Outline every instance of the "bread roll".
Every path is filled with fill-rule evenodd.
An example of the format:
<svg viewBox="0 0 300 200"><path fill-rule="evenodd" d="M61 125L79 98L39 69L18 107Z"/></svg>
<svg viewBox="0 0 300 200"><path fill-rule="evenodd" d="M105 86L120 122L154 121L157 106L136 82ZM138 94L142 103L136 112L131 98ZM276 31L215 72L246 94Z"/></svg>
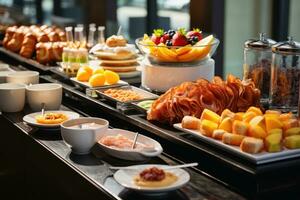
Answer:
<svg viewBox="0 0 300 200"><path fill-rule="evenodd" d="M35 35L32 33L27 33L24 38L20 52L20 55L26 58L31 58L35 50L35 46L37 41Z"/></svg>

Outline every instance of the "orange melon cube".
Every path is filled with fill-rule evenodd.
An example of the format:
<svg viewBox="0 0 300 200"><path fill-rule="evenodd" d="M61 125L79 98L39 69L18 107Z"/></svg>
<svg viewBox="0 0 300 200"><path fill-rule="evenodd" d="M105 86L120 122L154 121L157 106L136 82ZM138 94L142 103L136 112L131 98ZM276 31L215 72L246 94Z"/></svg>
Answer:
<svg viewBox="0 0 300 200"><path fill-rule="evenodd" d="M250 112L246 112L243 116L242 122L243 121L247 123L249 123L251 120L252 119L258 115L254 112L252 111L248 111Z"/></svg>
<svg viewBox="0 0 300 200"><path fill-rule="evenodd" d="M249 108L248 109L246 112L246 113L251 112L253 112L257 115L263 115L263 114L260 108L252 106Z"/></svg>
<svg viewBox="0 0 300 200"><path fill-rule="evenodd" d="M258 153L262 151L264 147L264 143L262 139L250 137L245 137L242 141L240 147L241 150L248 153L254 154Z"/></svg>
<svg viewBox="0 0 300 200"><path fill-rule="evenodd" d="M225 130L217 129L213 131L212 138L219 140L222 140L223 135L227 132Z"/></svg>
<svg viewBox="0 0 300 200"><path fill-rule="evenodd" d="M283 134L283 130L281 129L275 128L277 129L272 129L267 132L268 135L275 134L281 134L282 135Z"/></svg>
<svg viewBox="0 0 300 200"><path fill-rule="evenodd" d="M253 125L255 126L251 126L249 127L248 136L258 138L264 139L267 135L267 132L261 127L257 125Z"/></svg>
<svg viewBox="0 0 300 200"><path fill-rule="evenodd" d="M240 145L245 136L231 133L224 133L222 138L222 142L226 144L238 146Z"/></svg>
<svg viewBox="0 0 300 200"><path fill-rule="evenodd" d="M218 124L212 121L210 121L205 119L201 121L200 126L200 130L203 135L210 137L212 136L213 131L217 129L218 128Z"/></svg>
<svg viewBox="0 0 300 200"><path fill-rule="evenodd" d="M236 120L235 120L232 125L232 133L240 135L246 135L248 130L249 125L248 124L248 123L242 121Z"/></svg>
<svg viewBox="0 0 300 200"><path fill-rule="evenodd" d="M283 129L284 131L290 128L297 127L299 127L299 123L297 119L289 119L282 122L283 126Z"/></svg>
<svg viewBox="0 0 300 200"><path fill-rule="evenodd" d="M203 120L208 120L218 124L220 120L220 116L216 113L208 109L204 109L203 111L200 119Z"/></svg>
<svg viewBox="0 0 300 200"><path fill-rule="evenodd" d="M280 121L284 121L292 119L296 118L295 117L291 112L287 113L280 114L279 119L280 117Z"/></svg>
<svg viewBox="0 0 300 200"><path fill-rule="evenodd" d="M281 129L283 127L283 123L278 119L280 118L275 117L267 116L265 117L266 131L268 132L273 129Z"/></svg>
<svg viewBox="0 0 300 200"><path fill-rule="evenodd" d="M227 117L231 117L229 118L233 119L235 115L236 114L232 112L228 109L227 109L223 110L223 111L221 115L221 121Z"/></svg>
<svg viewBox="0 0 300 200"><path fill-rule="evenodd" d="M294 128L290 128L285 131L284 132L284 137L286 137L294 135L300 135L300 127L292 127Z"/></svg>
<svg viewBox="0 0 300 200"><path fill-rule="evenodd" d="M264 117L272 117L280 119L279 118L280 114L272 113L271 113L264 114Z"/></svg>
<svg viewBox="0 0 300 200"><path fill-rule="evenodd" d="M249 125L252 126L258 125L259 126L265 130L266 130L265 121L265 117L263 116L258 116L254 117L254 118L250 120Z"/></svg>
<svg viewBox="0 0 300 200"><path fill-rule="evenodd" d="M243 112L239 112L235 113L233 120L234 118L234 120L238 120L242 121L243 119L243 117L245 113Z"/></svg>
<svg viewBox="0 0 300 200"><path fill-rule="evenodd" d="M225 117L227 118L223 119L219 125L218 129L221 129L227 132L232 132L232 119L229 117Z"/></svg>
<svg viewBox="0 0 300 200"><path fill-rule="evenodd" d="M267 110L266 109L265 114L273 114L280 115L281 113L281 111L277 110Z"/></svg>

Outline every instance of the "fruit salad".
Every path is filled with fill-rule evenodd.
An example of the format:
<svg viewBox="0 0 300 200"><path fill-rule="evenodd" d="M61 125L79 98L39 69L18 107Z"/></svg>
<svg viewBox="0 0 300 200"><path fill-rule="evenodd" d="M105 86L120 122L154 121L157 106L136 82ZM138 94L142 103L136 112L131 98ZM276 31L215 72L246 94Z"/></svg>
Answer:
<svg viewBox="0 0 300 200"><path fill-rule="evenodd" d="M198 61L206 58L212 55L216 49L219 43L218 39L214 38L214 36L210 35L206 37L203 37L202 32L198 29L194 29L190 31L187 31L183 28L179 28L177 31L173 30L164 31L163 29L155 29L150 37L145 33L143 38L137 39L137 43L140 49L153 60L160 62L189 62Z"/></svg>

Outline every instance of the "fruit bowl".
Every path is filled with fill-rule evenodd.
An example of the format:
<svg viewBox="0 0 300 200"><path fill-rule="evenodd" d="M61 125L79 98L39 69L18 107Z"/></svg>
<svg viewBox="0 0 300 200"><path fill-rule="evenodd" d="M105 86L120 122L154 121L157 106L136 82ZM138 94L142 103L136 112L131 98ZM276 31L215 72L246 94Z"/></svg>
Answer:
<svg viewBox="0 0 300 200"><path fill-rule="evenodd" d="M198 42L193 45L189 44L184 46L168 46L163 43L156 44L146 35L143 37L136 39L136 44L142 53L148 58L150 62L155 63L182 63L197 62L202 61L209 58L213 55L217 48L219 44L219 40L212 35L210 35L202 39Z"/></svg>

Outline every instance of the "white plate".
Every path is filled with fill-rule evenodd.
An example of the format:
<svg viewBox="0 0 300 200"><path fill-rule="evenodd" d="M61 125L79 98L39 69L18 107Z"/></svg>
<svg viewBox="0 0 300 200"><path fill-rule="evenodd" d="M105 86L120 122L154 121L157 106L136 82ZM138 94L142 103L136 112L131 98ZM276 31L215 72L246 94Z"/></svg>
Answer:
<svg viewBox="0 0 300 200"><path fill-rule="evenodd" d="M59 128L60 126L60 124L41 124L36 122L36 116L41 115L41 112L36 112L27 115L23 117L23 121L32 126L38 127L41 128ZM81 116L77 113L70 111L57 110L55 111L45 111L45 113L60 113L64 114L68 117L68 121L70 119L75 119L80 117Z"/></svg>
<svg viewBox="0 0 300 200"><path fill-rule="evenodd" d="M88 83L90 82L85 82L79 81L75 78L77 77L73 77L69 79L72 81L76 84L80 85L81 87L88 88L107 88L121 86L128 85L128 83L122 80L119 80L118 83L109 85L110 84L106 84L102 86L97 87L93 87Z"/></svg>
<svg viewBox="0 0 300 200"><path fill-rule="evenodd" d="M141 192L152 193L161 193L170 191L178 189L186 184L190 180L190 176L189 173L182 169L178 169L166 170L164 171L170 172L177 176L178 180L174 183L169 186L153 188L147 187L143 187L137 186L134 182L134 178L142 171L147 168L151 167L155 167L162 168L168 165L154 165L148 164L146 165L136 165L136 170L134 169L122 169L117 171L114 175L114 179L121 185L126 188L134 190Z"/></svg>
<svg viewBox="0 0 300 200"><path fill-rule="evenodd" d="M213 145L221 148L226 151L231 153L242 158L244 158L256 164L263 164L287 159L291 158L300 157L300 149L289 149L285 148L280 152L276 152L272 153L266 152L265 151L257 154L252 154L244 152L240 150L239 146L236 146L225 144L222 141L207 137L203 135L198 131L195 130L182 128L181 123L178 123L173 125L176 129L189 133L197 137L203 141Z"/></svg>
<svg viewBox="0 0 300 200"><path fill-rule="evenodd" d="M141 72L137 70L136 71L128 72L118 72L118 73L121 79L122 78L131 78L136 77L141 75Z"/></svg>
<svg viewBox="0 0 300 200"><path fill-rule="evenodd" d="M121 149L108 146L104 145L99 140L98 143L103 150L108 154L114 157L126 160L137 161L141 161L149 159L150 157L154 157L157 156L161 154L163 150L160 144L156 141L152 139L141 134L139 134L137 141L138 143L145 144L151 146L153 146L154 151L149 152L145 152L136 150L126 149ZM129 139L134 140L136 133L131 131L120 129L109 129L105 134L101 135L100 139L106 136L115 136L119 134Z"/></svg>

